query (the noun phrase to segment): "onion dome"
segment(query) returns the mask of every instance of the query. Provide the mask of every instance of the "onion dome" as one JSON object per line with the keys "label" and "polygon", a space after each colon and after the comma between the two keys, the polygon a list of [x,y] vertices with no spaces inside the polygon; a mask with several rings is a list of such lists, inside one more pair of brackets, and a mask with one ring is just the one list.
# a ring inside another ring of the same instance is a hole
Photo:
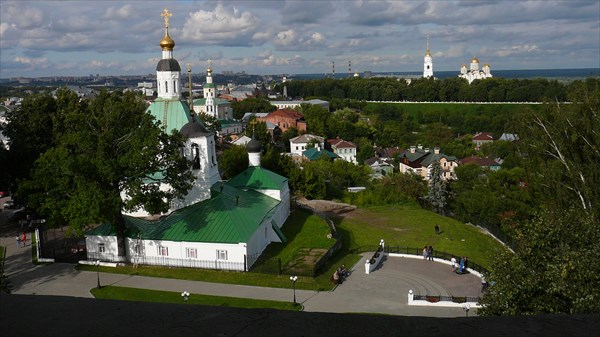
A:
{"label": "onion dome", "polygon": [[479,60],[475,57],[473,57],[471,61],[471,63],[479,63]]}
{"label": "onion dome", "polygon": [[166,28],[165,35],[161,40],[160,43],[162,50],[165,50],[172,51],[175,45],[175,43],[171,38],[168,33],[168,28]]}
{"label": "onion dome", "polygon": [[211,133],[200,123],[194,120],[191,120],[193,121],[187,123],[180,129],[180,133],[186,138],[194,138],[206,136],[211,135]]}
{"label": "onion dome", "polygon": [[259,153],[261,150],[261,145],[259,141],[255,139],[254,134],[252,138],[246,145],[246,146],[248,153]]}

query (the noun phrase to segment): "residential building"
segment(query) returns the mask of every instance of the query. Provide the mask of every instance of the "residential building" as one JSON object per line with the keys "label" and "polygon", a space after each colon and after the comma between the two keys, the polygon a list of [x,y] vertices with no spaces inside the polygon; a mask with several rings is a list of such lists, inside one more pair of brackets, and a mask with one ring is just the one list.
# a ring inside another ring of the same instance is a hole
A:
{"label": "residential building", "polygon": [[300,112],[294,110],[286,109],[279,109],[263,117],[257,117],[257,121],[262,121],[271,123],[279,127],[282,133],[286,131],[290,128],[293,127],[299,131],[297,132],[306,132],[307,128],[306,123],[303,116]]}
{"label": "residential building", "polygon": [[400,154],[399,159],[400,160],[399,167],[400,172],[403,173],[413,172],[421,176],[424,180],[429,181],[431,175],[432,165],[435,162],[439,162],[442,172],[442,179],[446,180],[455,178],[454,170],[458,165],[458,159],[453,156],[449,156],[441,153],[439,147],[435,147],[432,152],[429,148],[422,149],[424,148],[420,145],[418,146],[412,146],[407,150]]}
{"label": "residential building", "polygon": [[501,168],[501,164],[499,163],[495,160],[491,158],[483,158],[475,156],[471,156],[459,160],[459,164],[462,165],[472,164],[477,165],[481,167],[495,171],[499,170]]}
{"label": "residential building", "polygon": [[310,142],[318,144],[321,149],[324,149],[324,138],[319,136],[308,134],[304,134],[293,138],[289,140],[290,144],[290,153],[294,156],[302,156],[304,151],[310,148],[308,145]]}
{"label": "residential building", "polygon": [[328,110],[329,112],[330,105],[328,101],[326,101],[318,99],[312,99],[310,100],[299,100],[271,101],[270,103],[275,106],[279,109],[293,109],[298,107],[302,104],[307,104],[318,105]]}
{"label": "residential building", "polygon": [[472,141],[476,145],[476,149],[479,150],[483,144],[490,143],[494,141],[493,135],[491,133],[483,132],[478,132],[473,136]]}
{"label": "residential building", "polygon": [[326,140],[331,149],[333,153],[334,153],[342,159],[351,163],[357,164],[356,155],[357,151],[357,147],[354,143],[338,138],[332,139]]}

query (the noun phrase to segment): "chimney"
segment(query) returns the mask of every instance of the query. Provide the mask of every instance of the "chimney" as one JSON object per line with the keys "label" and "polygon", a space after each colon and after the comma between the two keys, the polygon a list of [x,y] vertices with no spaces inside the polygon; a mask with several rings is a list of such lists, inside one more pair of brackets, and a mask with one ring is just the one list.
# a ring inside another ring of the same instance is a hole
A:
{"label": "chimney", "polygon": [[427,153],[430,152],[430,148],[426,148],[423,150]]}
{"label": "chimney", "polygon": [[418,144],[417,147],[418,149],[422,150],[423,148],[422,144]]}
{"label": "chimney", "polygon": [[434,154],[439,154],[440,152],[440,148],[438,147],[434,147]]}
{"label": "chimney", "polygon": [[416,147],[414,146],[410,146],[410,153],[413,153],[413,155],[416,151]]}

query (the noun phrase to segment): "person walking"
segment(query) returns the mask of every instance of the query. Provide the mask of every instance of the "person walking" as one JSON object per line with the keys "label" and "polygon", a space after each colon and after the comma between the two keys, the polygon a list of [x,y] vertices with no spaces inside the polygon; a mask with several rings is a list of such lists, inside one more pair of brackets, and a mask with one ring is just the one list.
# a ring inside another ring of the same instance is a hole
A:
{"label": "person walking", "polygon": [[23,232],[21,236],[21,241],[24,248],[26,245],[27,237],[26,232]]}
{"label": "person walking", "polygon": [[424,246],[423,251],[423,258],[426,259],[428,258],[428,250],[427,246]]}
{"label": "person walking", "polygon": [[428,248],[428,259],[429,261],[433,261],[434,260],[433,253],[434,255],[433,247],[430,245]]}
{"label": "person walking", "polygon": [[20,248],[20,244],[21,240],[20,236],[17,236],[16,238],[16,242],[17,248]]}
{"label": "person walking", "polygon": [[457,262],[455,257],[453,256],[452,256],[450,261],[451,263],[451,267],[453,272],[457,271],[456,270],[456,264]]}

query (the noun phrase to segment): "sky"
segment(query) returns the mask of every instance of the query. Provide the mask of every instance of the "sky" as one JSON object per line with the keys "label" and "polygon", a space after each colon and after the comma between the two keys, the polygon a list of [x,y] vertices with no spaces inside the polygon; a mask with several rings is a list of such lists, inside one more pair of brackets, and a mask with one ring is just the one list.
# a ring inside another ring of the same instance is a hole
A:
{"label": "sky", "polygon": [[333,63],[336,73],[348,73],[351,61],[351,72],[422,72],[428,36],[434,71],[459,71],[462,64],[467,64],[476,56],[482,64],[489,63],[492,70],[539,69],[600,68],[600,1],[382,1],[325,1],[276,0],[210,1],[141,1],[0,1],[0,78],[18,77],[155,74],[156,64],[162,56],[159,43],[166,30],[161,13],[165,7],[172,13],[169,23],[169,34],[175,42],[174,55],[184,69],[190,64],[193,73],[203,73],[210,61],[215,74],[226,71],[267,74],[331,73]]}

